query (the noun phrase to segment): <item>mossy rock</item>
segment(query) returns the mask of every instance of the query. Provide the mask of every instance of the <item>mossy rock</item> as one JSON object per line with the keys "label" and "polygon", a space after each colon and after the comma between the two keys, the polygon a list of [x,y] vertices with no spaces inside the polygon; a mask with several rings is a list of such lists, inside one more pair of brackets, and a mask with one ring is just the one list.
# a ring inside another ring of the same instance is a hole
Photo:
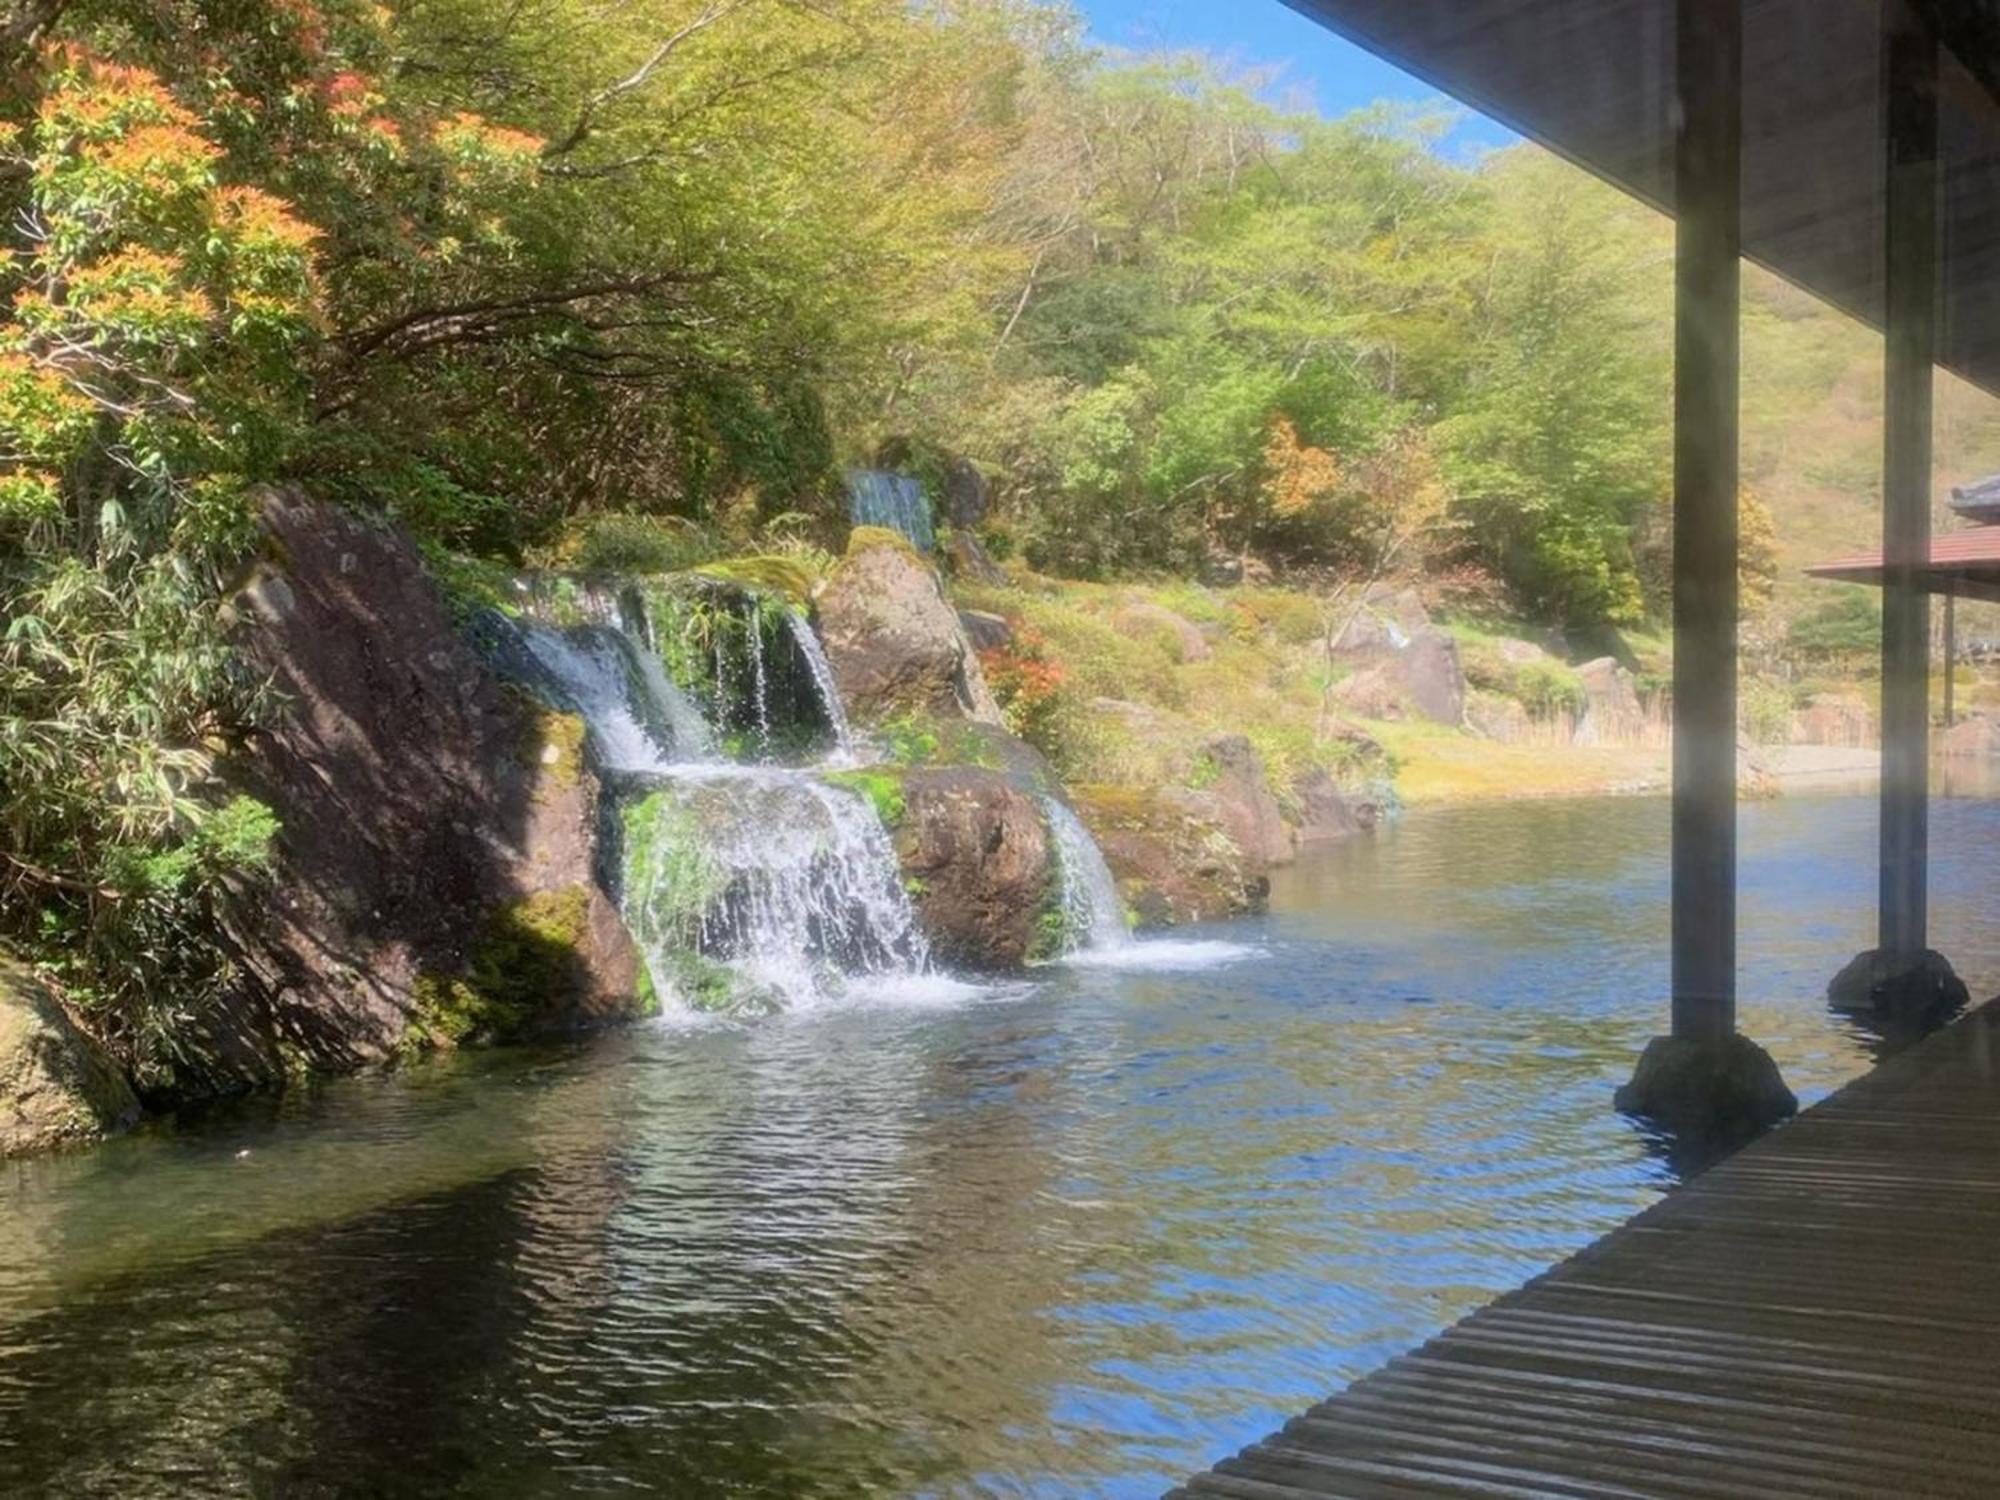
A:
{"label": "mossy rock", "polygon": [[830,785],[858,792],[869,800],[885,827],[893,830],[902,822],[907,810],[902,769],[877,766],[853,770],[829,772],[820,778]]}
{"label": "mossy rock", "polygon": [[1259,907],[1268,893],[1268,881],[1229,833],[1225,814],[1214,792],[1188,789],[1097,784],[1075,786],[1070,790],[1077,813],[1096,838],[1118,882],[1121,898],[1144,927],[1226,918]]}
{"label": "mossy rock", "polygon": [[398,1049],[405,1058],[427,1051],[517,1038],[548,1016],[561,1013],[590,983],[582,955],[589,936],[590,891],[577,885],[539,893],[492,912],[483,924],[466,966],[460,973],[425,971],[412,985],[412,1008]]}
{"label": "mossy rock", "polygon": [[557,787],[567,790],[578,785],[584,773],[584,750],[588,727],[582,717],[548,707],[524,692],[516,690],[513,695],[522,706],[525,716],[520,752],[521,762],[530,769],[548,775]]}
{"label": "mossy rock", "polygon": [[909,556],[927,569],[933,567],[928,559],[899,531],[892,528],[869,525],[859,525],[852,528],[847,541],[846,555],[852,557],[866,551],[882,547],[891,548]]}

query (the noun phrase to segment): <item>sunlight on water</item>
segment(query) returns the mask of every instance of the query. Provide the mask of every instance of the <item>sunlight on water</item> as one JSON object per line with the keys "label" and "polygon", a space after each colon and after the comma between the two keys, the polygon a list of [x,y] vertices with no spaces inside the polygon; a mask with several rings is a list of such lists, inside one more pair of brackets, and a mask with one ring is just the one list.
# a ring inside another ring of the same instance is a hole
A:
{"label": "sunlight on water", "polygon": [[[240,1106],[89,1152],[0,1168],[0,1493],[577,1495],[1149,1497],[1617,1224],[1666,1186],[1666,1169],[1607,1102],[1666,1013],[1665,805],[1635,801],[1475,808],[1418,815],[1276,876],[1271,916],[1132,944],[1183,961],[1167,968],[1062,963],[1011,986],[889,976],[853,984],[839,1003],[762,1022],[646,1027],[546,1052],[496,1052]],[[1743,1020],[1810,1100],[1868,1065],[1868,1043],[1824,1011],[1824,980],[1869,934],[1875,877],[1872,802],[1794,799],[1744,809]],[[1987,878],[2000,824],[1991,803],[1941,800],[1933,826],[1936,935],[1981,994],[2000,986],[2000,925]]]}

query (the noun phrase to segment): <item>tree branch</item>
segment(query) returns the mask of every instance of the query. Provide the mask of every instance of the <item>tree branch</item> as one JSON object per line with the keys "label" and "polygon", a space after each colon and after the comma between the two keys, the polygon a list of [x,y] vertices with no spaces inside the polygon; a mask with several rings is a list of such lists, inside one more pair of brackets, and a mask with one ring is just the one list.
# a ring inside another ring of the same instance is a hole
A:
{"label": "tree branch", "polygon": [[335,336],[332,342],[341,347],[349,364],[386,352],[393,358],[404,354],[411,346],[428,347],[450,340],[449,331],[488,327],[492,324],[553,311],[601,297],[642,295],[665,286],[695,284],[712,279],[712,273],[682,271],[653,273],[582,283],[565,288],[414,309],[378,325]]}
{"label": "tree branch", "polygon": [[69,0],[18,0],[0,12],[0,68],[8,68],[22,55],[40,43],[68,6]]}
{"label": "tree branch", "polygon": [[562,156],[573,150],[590,135],[599,112],[620,97],[643,87],[660,64],[684,43],[732,13],[749,4],[751,0],[711,0],[702,12],[686,25],[663,40],[632,74],[602,89],[585,101],[569,131],[559,140],[548,145],[542,153],[545,161]]}

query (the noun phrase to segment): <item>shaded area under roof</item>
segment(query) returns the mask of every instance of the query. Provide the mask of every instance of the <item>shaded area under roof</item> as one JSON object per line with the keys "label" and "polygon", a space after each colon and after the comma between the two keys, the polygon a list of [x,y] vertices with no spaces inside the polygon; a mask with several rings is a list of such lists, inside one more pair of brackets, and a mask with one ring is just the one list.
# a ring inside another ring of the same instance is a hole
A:
{"label": "shaded area under roof", "polygon": [[[1673,212],[1673,6],[1654,0],[1286,0],[1292,7],[1662,210]],[[1750,258],[1879,329],[1883,302],[1883,187],[1877,0],[1745,0],[1743,242]],[[1996,395],[2000,392],[2000,13],[1994,0],[1923,0],[1948,49],[1941,66],[1941,364]]]}

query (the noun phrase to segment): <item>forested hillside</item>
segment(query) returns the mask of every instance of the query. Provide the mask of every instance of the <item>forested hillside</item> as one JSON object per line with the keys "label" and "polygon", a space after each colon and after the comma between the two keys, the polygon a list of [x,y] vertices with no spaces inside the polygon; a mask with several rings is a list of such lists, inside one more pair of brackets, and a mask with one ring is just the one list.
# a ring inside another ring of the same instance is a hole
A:
{"label": "forested hillside", "polygon": [[[265,857],[272,821],[227,775],[231,748],[269,703],[229,652],[222,602],[256,545],[254,487],[283,479],[406,523],[457,588],[476,591],[496,566],[670,566],[738,552],[820,554],[843,530],[842,467],[888,451],[921,476],[968,457],[993,487],[981,538],[992,556],[1066,579],[1265,578],[1311,593],[1396,574],[1467,617],[1642,629],[1662,608],[1669,457],[1669,225],[1532,147],[1455,165],[1430,150],[1427,122],[1387,110],[1336,121],[1282,111],[1202,58],[1099,56],[1064,9],[1018,0],[670,0],[611,7],[552,0],[229,0],[17,0],[0,12],[0,155],[9,309],[0,330],[0,844],[7,927],[103,991],[212,983],[215,956],[184,934],[211,922]],[[1787,631],[1763,612],[1815,608],[1790,577],[1814,552],[1867,541],[1877,470],[1872,337],[1757,274],[1748,312],[1746,599],[1778,651]],[[2000,465],[2000,419],[1960,390],[1941,402],[1952,477]]]}

